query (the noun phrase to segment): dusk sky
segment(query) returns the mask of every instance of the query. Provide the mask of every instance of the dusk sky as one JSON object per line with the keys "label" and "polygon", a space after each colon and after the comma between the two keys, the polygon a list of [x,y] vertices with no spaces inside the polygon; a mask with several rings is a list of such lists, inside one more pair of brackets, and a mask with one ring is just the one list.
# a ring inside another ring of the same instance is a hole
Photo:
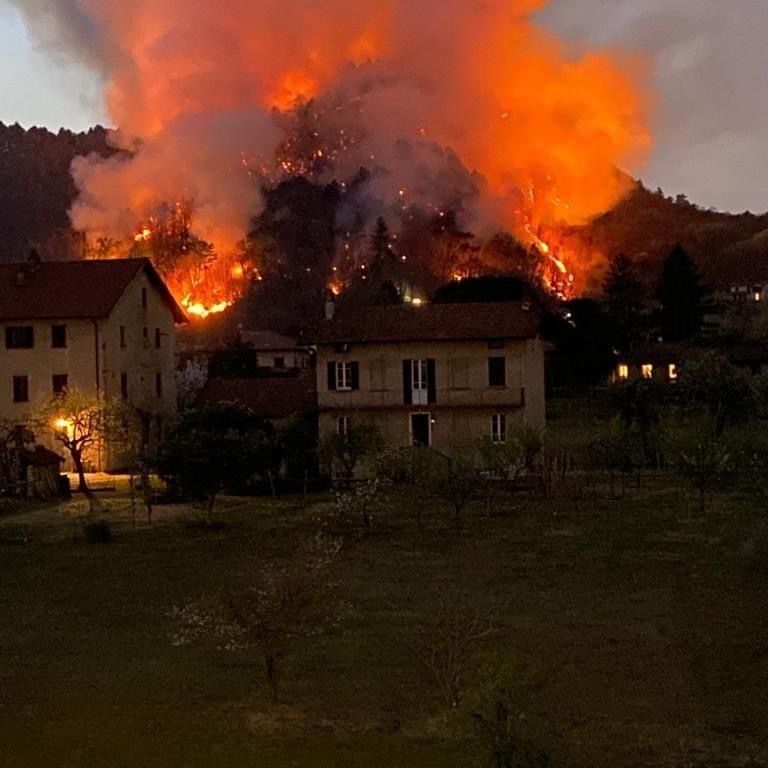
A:
{"label": "dusk sky", "polygon": [[[763,181],[768,175],[768,156],[762,143],[768,134],[768,83],[764,42],[768,32],[768,19],[763,0],[735,0],[729,4],[716,0],[556,0],[541,16],[541,22],[569,40],[609,47],[619,45],[646,55],[653,73],[656,106],[654,121],[655,151],[642,177],[650,187],[662,186],[668,194],[684,193],[699,204],[734,211],[768,209]],[[0,0],[0,117],[1,121],[82,129],[107,120],[101,101],[98,77],[87,70],[32,48],[18,10],[6,0]]]}

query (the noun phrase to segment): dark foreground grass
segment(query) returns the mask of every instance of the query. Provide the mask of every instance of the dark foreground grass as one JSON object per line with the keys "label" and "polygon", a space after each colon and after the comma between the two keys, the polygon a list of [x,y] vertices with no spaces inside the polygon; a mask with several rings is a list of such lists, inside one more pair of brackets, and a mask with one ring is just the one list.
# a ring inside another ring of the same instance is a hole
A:
{"label": "dark foreground grass", "polygon": [[[761,509],[737,495],[718,498],[704,517],[670,478],[656,477],[618,501],[582,493],[580,501],[523,496],[469,509],[464,536],[456,538],[448,511],[433,508],[423,537],[401,508],[366,537],[350,533],[334,574],[349,611],[338,633],[299,642],[285,660],[281,704],[271,705],[258,656],[220,651],[208,646],[176,647],[171,641],[177,626],[167,614],[172,607],[249,585],[256,568],[290,555],[303,533],[311,533],[330,508],[329,500],[224,500],[224,528],[212,532],[195,524],[189,508],[158,509],[153,527],[132,523],[127,500],[116,496],[107,503],[116,542],[104,545],[86,543],[72,505],[11,513],[0,519],[0,766],[213,766],[397,768],[485,765],[472,713],[495,702],[484,693],[501,684],[509,691],[521,732],[551,754],[553,766],[767,766],[768,692],[768,553]],[[432,617],[431,595],[438,584],[460,585],[469,604],[494,600],[503,605],[497,634],[479,650],[466,680],[466,703],[451,713],[409,649],[415,625]]]}

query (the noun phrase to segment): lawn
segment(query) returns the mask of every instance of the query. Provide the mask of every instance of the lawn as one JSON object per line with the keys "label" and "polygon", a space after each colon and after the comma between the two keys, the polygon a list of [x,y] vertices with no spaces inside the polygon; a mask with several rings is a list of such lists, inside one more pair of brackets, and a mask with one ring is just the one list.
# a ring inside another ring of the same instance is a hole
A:
{"label": "lawn", "polygon": [[[222,499],[217,530],[200,526],[193,508],[160,506],[150,527],[141,516],[134,522],[124,491],[103,496],[116,541],[105,545],[86,543],[81,532],[82,502],[8,510],[0,518],[0,766],[25,766],[306,767],[388,768],[482,766],[487,747],[472,713],[493,710],[498,688],[507,690],[519,734],[549,753],[553,766],[768,766],[768,537],[760,504],[737,494],[715,497],[704,516],[678,481],[659,474],[628,490],[624,498],[609,498],[608,487],[547,497],[527,493],[467,509],[464,533],[456,536],[449,511],[427,501],[427,529],[420,535],[407,505],[398,504],[368,533],[345,528],[343,548],[332,574],[347,610],[334,632],[296,641],[284,662],[279,704],[271,704],[258,653],[220,650],[209,644],[175,646],[172,607],[229,593],[252,583],[255,571],[292,556],[299,540],[325,522],[334,506],[332,498]],[[433,620],[435,592],[454,593],[469,605],[496,605],[498,630],[475,649],[465,680],[464,703],[451,711],[411,650],[416,627]]]}

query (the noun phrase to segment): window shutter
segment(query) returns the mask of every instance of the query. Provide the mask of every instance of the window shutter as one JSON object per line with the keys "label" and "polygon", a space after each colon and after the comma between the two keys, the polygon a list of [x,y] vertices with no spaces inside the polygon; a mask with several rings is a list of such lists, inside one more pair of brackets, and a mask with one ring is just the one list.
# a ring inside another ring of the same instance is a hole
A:
{"label": "window shutter", "polygon": [[360,390],[360,381],[359,362],[351,362],[351,386],[352,390]]}
{"label": "window shutter", "polygon": [[411,405],[413,401],[412,382],[412,360],[403,360],[403,377],[404,399],[404,404]]}
{"label": "window shutter", "polygon": [[330,362],[327,364],[328,388],[329,391],[334,391],[337,389],[336,372],[336,362]]}
{"label": "window shutter", "polygon": [[427,359],[427,374],[428,396],[428,403],[433,404],[437,402],[436,395],[436,361],[433,359]]}

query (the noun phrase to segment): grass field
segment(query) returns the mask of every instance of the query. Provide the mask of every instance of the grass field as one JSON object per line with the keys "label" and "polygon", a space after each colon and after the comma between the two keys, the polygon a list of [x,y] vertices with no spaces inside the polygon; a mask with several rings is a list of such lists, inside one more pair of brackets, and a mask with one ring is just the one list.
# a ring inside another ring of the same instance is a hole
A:
{"label": "grass field", "polygon": [[[550,754],[553,766],[768,766],[768,523],[759,504],[736,494],[716,498],[702,517],[685,489],[667,476],[654,476],[621,499],[610,499],[605,487],[578,500],[522,495],[469,508],[462,537],[454,534],[449,511],[429,503],[426,531],[420,537],[410,514],[400,504],[365,537],[349,530],[333,574],[348,611],[337,632],[297,642],[285,660],[280,704],[271,704],[257,654],[221,651],[208,644],[176,647],[170,608],[248,586],[256,569],[290,556],[303,533],[311,533],[332,507],[332,498],[223,499],[219,531],[192,524],[193,509],[158,507],[152,526],[133,520],[125,494],[104,496],[116,541],[107,545],[88,544],[81,534],[82,502],[9,510],[0,520],[0,766],[93,766],[340,767],[483,766],[485,747],[471,713],[492,703],[488,679],[509,689],[520,732]],[[503,603],[498,631],[477,649],[466,677],[466,699],[456,711],[446,709],[434,685],[409,648],[416,624],[430,621],[435,585],[463,592],[468,604]]]}

